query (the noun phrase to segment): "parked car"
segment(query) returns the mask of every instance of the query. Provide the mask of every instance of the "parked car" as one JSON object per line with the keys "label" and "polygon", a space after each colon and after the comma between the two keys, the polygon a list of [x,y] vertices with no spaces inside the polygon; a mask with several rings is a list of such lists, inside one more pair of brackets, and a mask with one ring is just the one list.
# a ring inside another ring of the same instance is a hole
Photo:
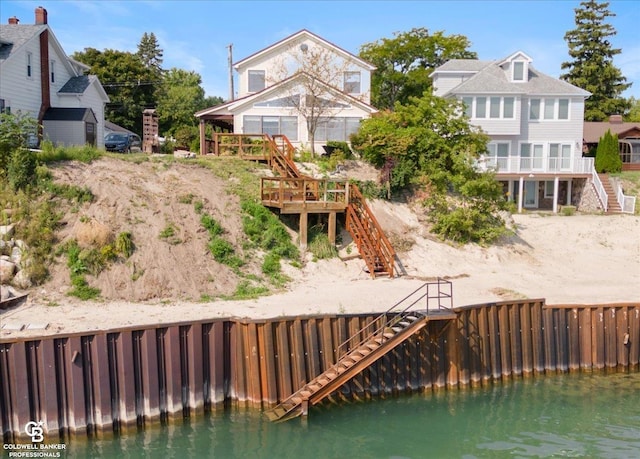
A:
{"label": "parked car", "polygon": [[142,148],[142,143],[140,137],[135,134],[131,134],[120,132],[112,132],[105,135],[105,150],[110,151],[124,153],[130,153],[134,151],[140,152]]}

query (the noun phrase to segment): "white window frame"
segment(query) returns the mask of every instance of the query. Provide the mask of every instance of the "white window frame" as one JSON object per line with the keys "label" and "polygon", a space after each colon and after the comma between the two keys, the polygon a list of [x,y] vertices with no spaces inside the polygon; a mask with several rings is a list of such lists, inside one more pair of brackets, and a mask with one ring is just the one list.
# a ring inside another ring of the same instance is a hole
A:
{"label": "white window frame", "polygon": [[[543,163],[545,146],[541,143],[525,142],[521,142],[519,145],[520,169],[522,171],[541,171],[544,167],[544,161]],[[525,155],[525,146],[528,146],[527,151]]]}
{"label": "white window frame", "polygon": [[545,121],[548,121],[557,119],[556,114],[556,98],[544,98],[544,106],[542,112],[542,116]]}
{"label": "white window frame", "polygon": [[[554,180],[545,180],[544,185],[544,198],[553,198],[554,194],[555,182]],[[549,189],[550,186],[550,191]]]}
{"label": "white window frame", "polygon": [[474,110],[473,112],[474,104],[474,97],[469,96],[465,96],[461,98],[464,105],[464,112],[466,116],[470,119],[473,118]]}
{"label": "white window frame", "polygon": [[[512,81],[517,82],[525,82],[526,80],[525,76],[526,68],[526,62],[522,61],[514,61],[512,64]],[[518,67],[521,71],[521,74],[517,71]]]}
{"label": "white window frame", "polygon": [[[343,89],[345,93],[352,94],[361,94],[362,89],[361,84],[362,86],[362,79],[360,71],[345,71],[343,74]],[[357,83],[354,81],[352,81],[348,78],[357,76]],[[350,85],[354,86],[352,91]],[[355,87],[356,83],[358,87]]]}
{"label": "white window frame", "polygon": [[[570,99],[566,98],[559,98],[558,101],[558,106],[557,119],[563,121],[569,120],[570,116]],[[562,116],[561,115],[563,103],[563,101],[566,101],[566,117]]]}
{"label": "white window frame", "polygon": [[[539,121],[542,119],[541,116],[542,115],[541,108],[542,104],[541,99],[537,98],[533,98],[529,99],[529,120],[532,121]],[[536,116],[532,116],[534,115],[534,107],[537,108],[537,112]]]}
{"label": "white window frame", "polygon": [[566,171],[571,170],[572,146],[572,142],[553,142],[549,143],[548,162],[548,171]]}
{"label": "white window frame", "polygon": [[51,60],[50,63],[50,81],[51,83],[55,83],[55,72],[56,62],[55,60]]}
{"label": "white window frame", "polygon": [[[266,74],[265,70],[247,70],[247,88],[248,92],[253,93],[259,92],[266,88]],[[262,87],[256,90],[257,86],[252,86],[252,81],[255,85],[256,81],[251,76],[257,76],[262,75]]]}
{"label": "white window frame", "polygon": [[[501,114],[503,119],[514,119],[515,117],[515,111],[516,101],[515,97],[506,97],[502,98],[502,110]],[[507,117],[506,110],[506,106],[507,106],[506,102],[509,98],[512,102],[511,107],[511,114]]]}
{"label": "white window frame", "polygon": [[[487,97],[481,96],[475,98],[475,107],[474,112],[476,120],[477,119],[486,119],[487,117]],[[480,116],[479,111],[479,107],[483,107],[483,111],[482,116]],[[480,100],[484,101],[482,102],[484,103],[480,104]]]}
{"label": "white window frame", "polygon": [[490,142],[487,146],[488,152],[487,157],[489,165],[495,168],[499,171],[509,171],[510,142]]}

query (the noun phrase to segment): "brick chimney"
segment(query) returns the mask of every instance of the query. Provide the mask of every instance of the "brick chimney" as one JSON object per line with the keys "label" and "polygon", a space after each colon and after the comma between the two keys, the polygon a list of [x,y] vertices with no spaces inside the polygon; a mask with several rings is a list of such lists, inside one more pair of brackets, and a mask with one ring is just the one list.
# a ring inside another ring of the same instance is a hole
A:
{"label": "brick chimney", "polygon": [[40,6],[35,9],[35,24],[38,25],[43,25],[48,23],[47,20],[47,10],[41,6]]}
{"label": "brick chimney", "polygon": [[610,116],[609,120],[610,124],[621,124],[623,123],[623,119],[622,115],[610,115]]}
{"label": "brick chimney", "polygon": [[8,24],[15,25],[17,25],[19,23],[19,19],[15,16],[12,17],[8,19]]}

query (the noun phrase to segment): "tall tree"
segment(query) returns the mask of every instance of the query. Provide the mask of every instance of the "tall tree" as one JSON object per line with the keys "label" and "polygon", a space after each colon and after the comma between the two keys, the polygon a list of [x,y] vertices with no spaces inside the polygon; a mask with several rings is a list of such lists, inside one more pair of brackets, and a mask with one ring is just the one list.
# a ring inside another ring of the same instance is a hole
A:
{"label": "tall tree", "polygon": [[407,32],[395,33],[393,38],[384,38],[373,43],[364,44],[361,48],[359,56],[377,67],[372,76],[372,104],[380,109],[388,109],[393,110],[396,102],[404,104],[413,96],[419,97],[426,91],[431,89],[431,83],[430,73],[437,67],[452,59],[477,59],[476,53],[468,50],[470,43],[466,37],[461,35],[454,35],[446,36],[441,30],[432,34],[425,28],[414,28]]}
{"label": "tall tree", "polygon": [[142,113],[145,108],[155,107],[155,87],[158,83],[156,76],[152,70],[143,66],[138,56],[131,53],[108,49],[102,51],[92,48],[87,48],[82,52],[77,52],[72,55],[73,59],[90,66],[90,74],[97,75],[110,98],[110,102],[105,108],[105,118],[137,133],[142,133]]}
{"label": "tall tree", "polygon": [[194,116],[195,112],[204,107],[205,94],[201,84],[201,78],[199,74],[195,72],[176,68],[172,68],[164,74],[162,89],[158,92],[157,104],[160,132],[173,135],[178,128],[185,126],[197,127],[197,120]]}
{"label": "tall tree", "polygon": [[630,107],[629,101],[621,96],[622,92],[631,86],[618,68],[613,63],[613,57],[621,52],[621,49],[613,48],[609,38],[616,35],[616,30],[610,24],[606,23],[607,18],[616,16],[608,8],[609,2],[599,2],[594,0],[580,2],[580,7],[575,9],[575,20],[576,28],[567,32],[564,37],[568,44],[571,61],[562,63],[561,68],[566,71],[560,78],[591,93],[585,104],[585,121],[605,121],[610,114],[625,114]]}
{"label": "tall tree", "polygon": [[626,116],[626,121],[633,122],[640,122],[640,100],[630,96],[629,100],[630,108],[627,118]]}
{"label": "tall tree", "polygon": [[158,73],[162,73],[163,51],[160,47],[156,37],[152,31],[149,35],[146,31],[142,37],[140,42],[138,45],[138,50],[137,54],[145,67],[155,69]]}

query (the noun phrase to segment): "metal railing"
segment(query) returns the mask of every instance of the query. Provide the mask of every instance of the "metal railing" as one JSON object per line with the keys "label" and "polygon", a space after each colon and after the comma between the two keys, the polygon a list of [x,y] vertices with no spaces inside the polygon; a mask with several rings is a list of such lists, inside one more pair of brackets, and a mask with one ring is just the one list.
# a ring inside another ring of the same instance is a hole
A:
{"label": "metal railing", "polygon": [[[382,336],[387,329],[396,324],[404,317],[410,313],[415,313],[427,317],[431,311],[451,311],[453,307],[452,298],[452,282],[444,279],[438,278],[436,282],[428,282],[422,285],[392,306],[354,334],[348,339],[338,346],[336,351],[338,364],[341,357],[358,348],[376,337]],[[437,301],[436,308],[431,307],[433,301]],[[448,306],[443,304],[442,300],[448,301]],[[434,288],[437,293],[434,296]]]}

